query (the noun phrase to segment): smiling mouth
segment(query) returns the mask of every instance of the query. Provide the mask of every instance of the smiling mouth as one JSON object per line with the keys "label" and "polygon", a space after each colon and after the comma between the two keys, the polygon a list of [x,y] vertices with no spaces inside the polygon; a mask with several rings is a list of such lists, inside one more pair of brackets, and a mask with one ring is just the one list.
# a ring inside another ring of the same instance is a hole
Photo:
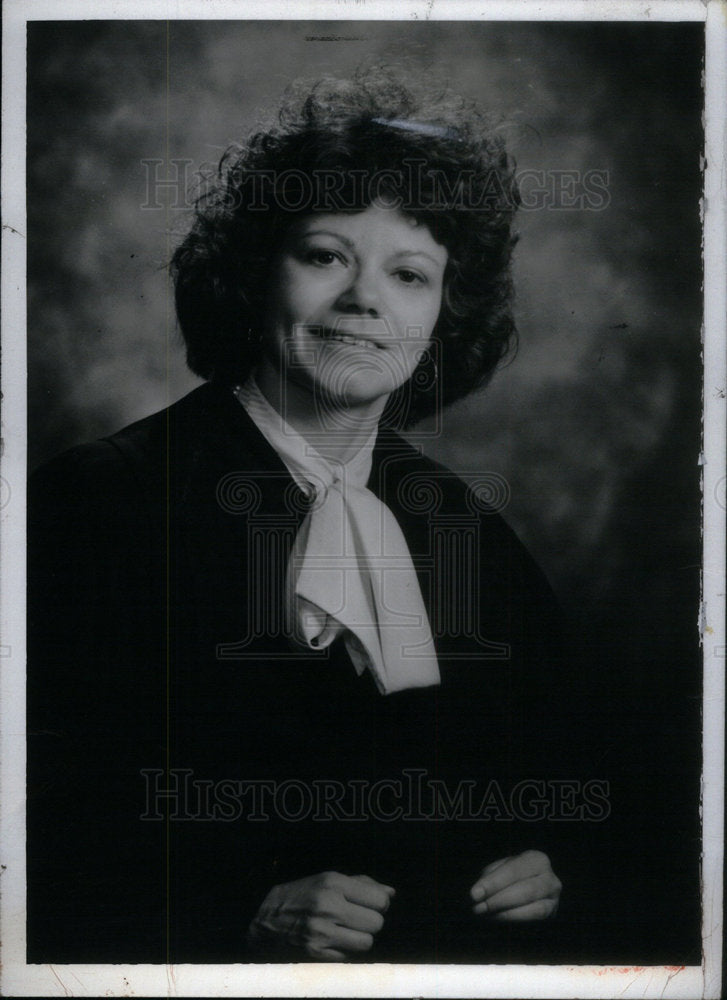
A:
{"label": "smiling mouth", "polygon": [[311,332],[322,339],[335,341],[353,346],[375,351],[384,349],[383,346],[369,338],[355,336],[345,332],[328,328],[311,328]]}

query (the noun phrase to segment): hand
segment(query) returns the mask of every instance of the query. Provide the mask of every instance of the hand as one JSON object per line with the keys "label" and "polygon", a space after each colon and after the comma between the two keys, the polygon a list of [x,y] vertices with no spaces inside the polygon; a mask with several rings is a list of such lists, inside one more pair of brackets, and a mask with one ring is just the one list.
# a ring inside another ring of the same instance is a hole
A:
{"label": "hand", "polygon": [[384,925],[384,915],[396,890],[364,875],[349,876],[329,871],[273,887],[263,902],[248,931],[248,944],[253,950],[290,948],[301,949],[313,960],[344,961],[353,953],[366,952],[372,948],[374,937]]}
{"label": "hand", "polygon": [[512,922],[542,920],[553,916],[557,911],[562,885],[552,870],[548,856],[541,852],[530,850],[519,855],[498,860],[484,868],[480,877],[470,890],[470,895],[475,902],[473,914],[486,914],[496,921]]}

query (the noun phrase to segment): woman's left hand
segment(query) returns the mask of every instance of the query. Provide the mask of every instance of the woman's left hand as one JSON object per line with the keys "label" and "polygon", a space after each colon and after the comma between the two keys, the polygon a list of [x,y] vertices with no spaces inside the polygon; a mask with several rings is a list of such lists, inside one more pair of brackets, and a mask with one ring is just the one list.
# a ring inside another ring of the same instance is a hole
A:
{"label": "woman's left hand", "polygon": [[474,901],[473,914],[486,914],[496,921],[528,921],[543,920],[553,916],[557,911],[562,884],[552,870],[548,856],[540,851],[530,850],[518,855],[498,860],[485,867],[476,883],[471,887],[470,894]]}

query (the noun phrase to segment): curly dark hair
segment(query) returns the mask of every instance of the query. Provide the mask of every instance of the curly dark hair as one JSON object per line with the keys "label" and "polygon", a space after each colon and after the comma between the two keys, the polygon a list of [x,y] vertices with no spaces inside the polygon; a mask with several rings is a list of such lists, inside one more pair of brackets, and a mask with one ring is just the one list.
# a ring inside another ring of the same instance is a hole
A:
{"label": "curly dark hair", "polygon": [[257,361],[262,347],[254,332],[262,329],[270,267],[295,217],[316,212],[361,211],[383,196],[428,227],[434,239],[448,250],[441,312],[432,337],[438,347],[439,391],[435,393],[419,371],[390,398],[383,419],[404,428],[486,383],[515,340],[510,259],[516,238],[511,227],[519,199],[512,160],[495,121],[474,104],[445,90],[427,92],[387,67],[364,69],[348,80],[324,78],[314,83],[298,81],[286,90],[274,127],[254,133],[245,144],[228,148],[208,188],[196,201],[194,225],[171,259],[177,313],[191,370],[203,378],[232,384],[243,380]]}

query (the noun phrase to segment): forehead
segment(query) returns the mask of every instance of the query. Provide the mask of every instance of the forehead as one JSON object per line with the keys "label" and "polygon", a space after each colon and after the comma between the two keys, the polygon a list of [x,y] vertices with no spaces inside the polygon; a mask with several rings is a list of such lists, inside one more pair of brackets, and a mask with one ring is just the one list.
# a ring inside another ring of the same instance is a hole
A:
{"label": "forehead", "polygon": [[318,233],[340,238],[342,242],[351,244],[358,249],[379,249],[395,252],[425,252],[445,263],[447,258],[447,252],[444,246],[436,241],[427,225],[395,208],[376,203],[357,213],[315,213],[298,219],[293,228],[295,235],[302,237]]}

